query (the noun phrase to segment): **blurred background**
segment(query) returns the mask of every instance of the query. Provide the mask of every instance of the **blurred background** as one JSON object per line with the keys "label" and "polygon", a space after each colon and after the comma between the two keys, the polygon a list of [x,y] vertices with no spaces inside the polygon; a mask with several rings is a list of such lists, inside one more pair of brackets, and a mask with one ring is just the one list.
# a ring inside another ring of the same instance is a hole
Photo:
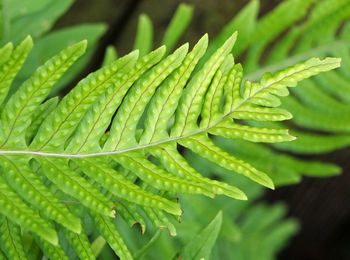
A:
{"label": "blurred background", "polygon": [[[301,224],[301,230],[278,255],[278,259],[350,259],[350,204],[348,199],[350,194],[350,165],[349,161],[350,148],[346,148],[325,155],[313,156],[299,156],[300,158],[309,160],[314,159],[335,163],[342,167],[344,173],[338,176],[324,179],[318,178],[303,177],[301,183],[295,185],[279,187],[274,191],[267,191],[260,200],[272,202],[284,201],[288,206],[288,216],[297,218]],[[207,0],[177,1],[165,0],[161,1],[151,0],[76,0],[72,7],[55,23],[53,30],[83,23],[104,23],[108,25],[107,31],[100,40],[91,60],[78,78],[83,76],[96,69],[101,65],[106,46],[111,45],[116,47],[120,56],[131,51],[137,27],[137,21],[140,14],[145,13],[151,18],[155,29],[154,36],[154,47],[159,45],[163,34],[173,14],[180,3],[186,2],[194,6],[194,15],[190,25],[180,42],[189,42],[193,44],[205,33],[209,33],[210,39],[215,36],[247,2],[246,0],[229,0],[211,1]],[[261,0],[259,16],[263,15],[276,7],[282,1],[272,0]]]}

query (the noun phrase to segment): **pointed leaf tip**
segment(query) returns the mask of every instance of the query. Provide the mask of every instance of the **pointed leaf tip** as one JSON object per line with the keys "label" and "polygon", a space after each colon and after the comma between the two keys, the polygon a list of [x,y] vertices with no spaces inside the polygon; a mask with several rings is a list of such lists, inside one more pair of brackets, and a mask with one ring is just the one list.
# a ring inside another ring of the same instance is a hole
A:
{"label": "pointed leaf tip", "polygon": [[200,39],[198,42],[199,45],[202,45],[202,43],[205,47],[205,49],[208,45],[209,40],[209,36],[208,33],[205,33]]}
{"label": "pointed leaf tip", "polygon": [[266,187],[271,188],[269,189],[275,190],[275,186],[272,180],[269,178],[269,181],[265,184],[267,184]]}
{"label": "pointed leaf tip", "polygon": [[9,51],[13,49],[13,47],[14,47],[12,42],[8,42],[4,47],[5,50],[6,48],[6,51]]}
{"label": "pointed leaf tip", "polygon": [[139,54],[139,50],[138,49],[133,51],[128,55],[137,56],[138,58]]}
{"label": "pointed leaf tip", "polygon": [[166,51],[166,45],[163,45],[156,50],[157,51],[158,51],[164,55]]}
{"label": "pointed leaf tip", "polygon": [[31,35],[27,35],[25,39],[23,40],[26,42],[33,42],[33,37],[32,39]]}
{"label": "pointed leaf tip", "polygon": [[77,47],[75,48],[79,49],[79,53],[83,54],[84,53],[85,53],[87,46],[88,42],[85,38],[85,40],[83,40],[79,42],[75,43],[77,44],[72,45],[72,47]]}
{"label": "pointed leaf tip", "polygon": [[189,47],[189,43],[186,43],[184,44],[177,49],[183,51],[185,52],[188,52]]}
{"label": "pointed leaf tip", "polygon": [[22,44],[26,46],[29,50],[30,49],[33,47],[34,43],[32,38],[29,34],[21,43],[20,45],[22,45]]}
{"label": "pointed leaf tip", "polygon": [[242,200],[248,200],[248,198],[244,192],[243,191],[240,197],[237,197],[237,199]]}
{"label": "pointed leaf tip", "polygon": [[88,40],[86,39],[83,40],[77,43],[78,44],[82,46],[82,48],[85,48],[86,49],[88,42]]}
{"label": "pointed leaf tip", "polygon": [[57,233],[53,230],[48,230],[46,234],[41,234],[43,238],[53,245],[56,246],[58,246],[59,242]]}
{"label": "pointed leaf tip", "polygon": [[226,40],[225,44],[227,43],[232,44],[232,48],[233,47],[236,41],[238,35],[238,31],[236,31]]}

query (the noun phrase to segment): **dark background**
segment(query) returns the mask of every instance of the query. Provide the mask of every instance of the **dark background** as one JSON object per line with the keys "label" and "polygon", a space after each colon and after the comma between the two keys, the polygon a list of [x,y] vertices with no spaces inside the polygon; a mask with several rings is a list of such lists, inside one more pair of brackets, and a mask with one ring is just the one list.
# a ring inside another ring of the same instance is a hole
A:
{"label": "dark background", "polygon": [[[298,235],[293,238],[290,243],[279,255],[278,259],[306,259],[310,260],[317,259],[350,259],[350,204],[348,198],[350,198],[350,168],[349,159],[350,149],[344,149],[331,154],[308,158],[338,163],[343,169],[343,174],[337,177],[324,179],[306,178],[298,185],[279,188],[275,191],[268,191],[263,199],[273,202],[278,201],[284,201],[289,206],[289,215],[298,218],[302,227]],[[205,33],[209,33],[212,39],[220,30],[247,2],[246,0],[229,0],[211,1],[207,0],[177,1],[165,0],[161,1],[151,0],[76,0],[71,9],[56,23],[55,29],[76,24],[102,22],[109,25],[109,30],[101,40],[98,49],[89,65],[81,76],[98,68],[101,63],[106,46],[113,45],[117,47],[118,53],[122,55],[131,51],[136,30],[137,18],[142,13],[149,14],[154,26],[155,46],[159,45],[160,40],[170,19],[180,2],[190,2],[194,7],[194,16],[190,26],[181,41],[193,43]],[[271,0],[260,0],[260,16],[273,9],[281,1]]]}

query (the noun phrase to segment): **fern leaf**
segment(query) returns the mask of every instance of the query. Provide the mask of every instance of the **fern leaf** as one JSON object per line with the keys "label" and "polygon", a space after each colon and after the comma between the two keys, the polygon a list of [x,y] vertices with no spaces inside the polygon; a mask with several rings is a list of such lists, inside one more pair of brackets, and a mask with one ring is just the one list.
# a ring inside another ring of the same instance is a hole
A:
{"label": "fern leaf", "polygon": [[77,255],[80,259],[94,260],[95,258],[94,254],[93,252],[88,238],[84,231],[79,234],[77,234],[68,230],[64,228],[63,231],[64,234],[69,243]]}
{"label": "fern leaf", "polygon": [[252,0],[229,22],[213,40],[209,46],[206,54],[203,61],[205,61],[220,47],[222,43],[230,37],[235,31],[239,31],[239,38],[233,50],[233,53],[235,57],[242,53],[247,47],[251,40],[252,33],[256,27],[258,13],[260,4],[258,0]]}
{"label": "fern leaf", "polygon": [[274,144],[274,146],[281,150],[290,151],[301,154],[315,154],[326,153],[335,150],[343,148],[350,145],[350,139],[349,135],[343,134],[330,135],[310,133],[299,131],[293,130],[292,133],[293,135],[299,137],[295,141],[288,143],[287,142]]}
{"label": "fern leaf", "polygon": [[208,36],[204,35],[193,48],[193,49],[185,58],[181,66],[176,70],[170,76],[159,88],[150,102],[145,119],[145,125],[147,125],[142,134],[139,143],[141,144],[145,144],[161,140],[169,136],[167,132],[167,129],[169,121],[176,109],[184,87],[187,81],[199,60],[205,52],[208,42]]}
{"label": "fern leaf", "polygon": [[202,105],[202,100],[210,83],[213,76],[214,76],[215,72],[224,60],[225,56],[230,52],[236,40],[237,34],[238,33],[234,33],[223,45],[222,47],[217,50],[204,66],[199,73],[194,76],[188,84],[179,102],[178,108],[176,113],[175,122],[171,132],[171,136],[183,135],[189,132],[193,131],[196,126],[197,119],[201,111]]}
{"label": "fern leaf", "polygon": [[295,137],[290,135],[288,130],[284,129],[273,129],[253,127],[249,126],[236,124],[228,121],[223,121],[218,124],[213,128],[209,130],[210,134],[222,136],[230,139],[241,138],[249,141],[256,142],[274,143],[279,142],[291,141],[296,139]]}
{"label": "fern leaf", "polygon": [[201,116],[202,119],[200,123],[200,128],[210,127],[210,125],[214,124],[220,120],[221,112],[221,103],[223,96],[224,86],[229,82],[226,82],[231,68],[233,67],[234,61],[232,55],[229,55],[224,61],[220,68],[217,71],[209,88],[204,100]]}
{"label": "fern leaf", "polygon": [[26,229],[28,229],[38,234],[48,241],[53,244],[57,244],[58,240],[57,233],[35,212],[25,204],[15,192],[10,189],[3,178],[0,176],[0,213],[7,217],[12,221],[17,224]]}
{"label": "fern leaf", "polygon": [[115,211],[113,210],[114,206],[105,196],[78,173],[69,168],[67,159],[57,158],[38,158],[39,163],[41,164],[43,168],[42,173],[59,188],[59,189],[77,199],[85,206],[99,213],[110,217],[114,217]]}
{"label": "fern leaf", "polygon": [[69,212],[69,211],[48,189],[41,181],[35,173],[29,168],[28,161],[25,157],[19,158],[15,156],[1,156],[0,161],[3,168],[3,175],[11,187],[25,200],[41,211],[46,217],[50,218],[72,230],[73,232],[80,233],[81,228],[79,219]]}
{"label": "fern leaf", "polygon": [[21,232],[20,227],[13,223],[7,218],[3,216],[0,216],[0,246],[2,250],[6,253],[8,259],[27,259],[21,240]]}
{"label": "fern leaf", "polygon": [[13,147],[25,147],[25,130],[30,123],[31,115],[35,109],[46,97],[49,93],[51,88],[55,83],[72,64],[84,53],[87,43],[85,41],[80,43],[70,46],[38,68],[31,78],[24,82],[22,86],[18,90],[7,102],[1,115],[0,122],[2,126],[1,133],[2,134],[1,147],[6,147],[6,145],[10,145]]}
{"label": "fern leaf", "polygon": [[44,121],[38,131],[38,133],[31,144],[32,149],[48,149],[51,147],[54,149],[58,147],[63,150],[65,141],[75,129],[76,125],[84,115],[89,108],[108,87],[119,80],[134,64],[137,58],[137,52],[133,52],[109,65],[91,74],[86,78],[79,82],[77,86],[60,102],[58,106]]}
{"label": "fern leaf", "polygon": [[40,247],[38,246],[32,233],[28,232],[22,232],[21,240],[23,244],[25,252],[26,252],[26,257],[29,259],[37,259],[41,257],[42,253]]}
{"label": "fern leaf", "polygon": [[101,184],[104,188],[108,190],[116,196],[141,205],[150,206],[161,209],[161,210],[165,210],[171,213],[176,213],[180,211],[180,209],[178,205],[161,197],[145,191],[139,188],[140,187],[122,177],[118,172],[112,169],[103,161],[94,159],[94,160],[88,158],[77,161],[78,165],[82,167],[84,173]]}
{"label": "fern leaf", "polygon": [[207,191],[212,191],[213,195],[218,194],[222,194],[228,196],[232,198],[241,199],[246,199],[245,195],[242,191],[237,188],[226,183],[213,180],[203,177],[200,173],[196,172],[180,154],[176,151],[176,146],[168,145],[164,145],[159,148],[153,148],[150,152],[160,159],[163,166],[166,170],[180,177],[195,181],[195,182],[202,183],[203,188],[209,189]]}
{"label": "fern leaf", "polygon": [[12,53],[13,49],[13,45],[10,41],[10,43],[8,43],[0,49],[0,66],[1,66],[6,62],[8,61]]}
{"label": "fern leaf", "polygon": [[176,230],[175,226],[171,223],[165,214],[161,212],[155,212],[154,209],[147,207],[143,207],[142,209],[146,214],[149,219],[155,227],[162,229],[167,229],[169,233],[170,236],[176,236]]}
{"label": "fern leaf", "polygon": [[208,259],[210,255],[211,249],[213,247],[216,240],[219,234],[222,224],[222,212],[220,211],[215,217],[208,225],[205,229],[204,229],[191,240],[186,246],[183,250],[183,255],[184,259]]}
{"label": "fern leaf", "polygon": [[[305,80],[302,84],[302,91],[299,91],[298,88],[293,89],[293,94],[299,99],[301,103],[308,107],[331,114],[335,115],[342,114],[348,114],[350,111],[350,109],[348,105],[342,102],[333,96],[319,90],[319,88],[313,80]],[[342,93],[343,97],[347,94],[343,91],[341,86],[335,81],[331,81],[338,86],[338,91]],[[341,79],[341,75],[336,75]],[[326,83],[331,82],[330,80]],[[339,92],[339,96],[341,95]]]}
{"label": "fern leaf", "polygon": [[280,121],[287,120],[292,118],[292,114],[286,110],[285,109],[275,108],[271,108],[259,107],[248,104],[246,104],[236,109],[235,112],[230,115],[233,119],[243,119],[247,120],[264,121]]}
{"label": "fern leaf", "polygon": [[65,253],[61,246],[59,244],[57,245],[53,245],[44,240],[39,237],[35,237],[35,239],[37,243],[45,255],[46,256],[50,259],[57,259],[68,260],[68,258]]}
{"label": "fern leaf", "polygon": [[136,35],[133,49],[135,50],[139,50],[140,56],[141,57],[145,56],[147,54],[152,50],[153,40],[153,30],[152,23],[150,19],[147,15],[143,14],[139,16],[138,27]]}
{"label": "fern leaf", "polygon": [[335,115],[331,114],[326,114],[322,111],[316,111],[306,106],[302,106],[296,99],[292,97],[287,97],[289,98],[284,100],[284,106],[290,110],[290,111],[296,115],[293,121],[297,125],[298,125],[314,129],[319,130],[334,132],[350,132],[350,121],[346,118],[344,114],[339,114]]}
{"label": "fern leaf", "polygon": [[[182,179],[170,174],[144,158],[143,154],[134,152],[121,156],[115,157],[115,160],[119,162],[124,167],[130,170],[136,174],[140,178],[145,182],[154,187],[161,190],[166,190],[176,192],[187,193],[202,194],[211,197],[213,194],[206,189],[202,187],[202,185],[183,179]],[[178,209],[172,213],[180,215],[182,211]]]}
{"label": "fern leaf", "polygon": [[[157,50],[152,52],[144,57],[135,65],[134,69],[129,72],[126,77],[117,84],[107,89],[98,101],[91,108],[81,122],[77,130],[77,132],[65,151],[82,151],[93,148],[100,150],[99,140],[105,132],[106,129],[109,125],[115,112],[116,107],[118,107],[122,101],[124,96],[135,81],[148,69],[157,63],[162,57],[164,50],[162,47]],[[111,134],[114,130],[114,122],[111,127]],[[84,138],[84,142],[80,141]]]}
{"label": "fern leaf", "polygon": [[109,45],[106,49],[103,62],[102,65],[102,67],[110,64],[118,58],[118,54],[115,48],[113,47],[115,46]]}
{"label": "fern leaf", "polygon": [[89,213],[92,217],[96,227],[99,231],[101,234],[106,240],[110,246],[119,257],[122,260],[128,260],[133,259],[132,255],[123,240],[120,234],[112,220],[96,213]]}
{"label": "fern leaf", "polygon": [[131,227],[136,224],[139,224],[141,228],[141,234],[144,234],[146,230],[146,223],[144,219],[140,214],[137,209],[137,206],[133,204],[126,201],[120,202],[122,201],[119,201],[118,208],[118,212],[122,217],[128,224]]}
{"label": "fern leaf", "polygon": [[[11,84],[18,72],[21,68],[33,46],[33,40],[29,36],[24,40],[14,49],[9,58],[0,68],[0,77],[1,81],[0,86],[0,104],[2,104],[7,96],[10,89]],[[9,48],[8,53],[13,48]]]}
{"label": "fern leaf", "polygon": [[165,32],[162,42],[166,47],[168,53],[172,50],[177,42],[188,26],[192,18],[193,9],[190,5],[184,4],[180,4],[176,10],[175,14],[174,14],[170,23]]}
{"label": "fern leaf", "polygon": [[58,103],[58,97],[56,97],[48,100],[43,103],[43,104],[39,105],[33,113],[31,119],[31,123],[26,130],[25,136],[26,144],[30,143],[37,132],[38,129],[44,120],[56,107]]}
{"label": "fern leaf", "polygon": [[314,41],[321,41],[323,40],[318,36],[321,35],[325,38],[327,31],[337,30],[336,29],[343,21],[349,18],[350,12],[350,3],[346,0],[340,0],[335,2],[330,0],[326,0],[318,3],[313,9],[307,22],[303,26],[302,35],[299,43],[295,50],[295,53],[300,53],[307,50],[312,48]]}
{"label": "fern leaf", "polygon": [[[155,226],[167,228],[172,236],[177,232],[167,214],[181,216],[182,210],[176,200],[175,193],[200,194],[210,197],[221,194],[238,199],[247,199],[246,195],[238,188],[223,182],[207,179],[195,170],[178,150],[183,146],[204,158],[270,188],[275,187],[270,177],[246,162],[227,152],[228,148],[215,142],[209,135],[231,139],[244,139],[256,142],[280,142],[294,139],[286,130],[263,127],[253,122],[242,123],[233,119],[274,121],[290,118],[291,114],[286,110],[277,108],[280,104],[279,97],[289,95],[287,87],[293,87],[301,80],[339,66],[339,59],[311,59],[273,74],[265,74],[260,82],[254,83],[247,81],[241,86],[243,71],[241,65],[235,64],[231,52],[237,36],[235,32],[195,73],[198,62],[205,54],[208,43],[206,34],[188,54],[188,44],[183,45],[170,55],[162,58],[166,51],[164,46],[145,55],[139,60],[137,51],[109,63],[103,68],[89,75],[59,102],[54,99],[42,103],[55,83],[85,49],[85,42],[68,47],[37,70],[8,100],[1,113],[1,140],[0,161],[1,167],[0,186],[0,213],[23,229],[32,231],[46,257],[65,259],[65,252],[58,245],[57,234],[50,221],[62,225],[63,232],[79,257],[88,259],[93,257],[87,236],[81,227],[79,216],[85,221],[87,209],[101,235],[121,259],[133,259],[113,220],[120,205],[120,214],[130,226],[135,222],[139,222],[143,231],[146,226],[146,218],[137,212],[140,207]],[[21,65],[19,60],[12,64],[17,47],[1,67],[4,72],[10,62],[14,68]],[[68,210],[64,203],[70,201],[82,211]],[[310,174],[321,165],[316,165],[307,170]],[[295,177],[296,173],[290,170],[290,176]],[[33,209],[39,210],[39,215]]]}
{"label": "fern leaf", "polygon": [[348,85],[349,83],[348,79],[338,73],[334,73],[330,72],[325,75],[318,77],[319,87],[323,88],[326,92],[333,95],[345,103],[348,104],[350,103],[350,93]]}
{"label": "fern leaf", "polygon": [[258,60],[262,53],[266,45],[274,39],[278,35],[284,30],[294,23],[301,19],[306,13],[311,5],[316,0],[289,0],[291,1],[286,1],[277,6],[276,8],[265,16],[257,23],[256,28],[254,34],[250,38],[250,42],[253,43],[247,55],[246,59],[245,68],[247,72],[255,71],[256,67],[254,67],[258,64]]}
{"label": "fern leaf", "polygon": [[[48,4],[47,5],[47,1],[44,7],[42,4],[40,9],[33,12],[28,13],[27,15],[23,15],[19,18],[15,19],[9,32],[9,38],[14,40],[15,43],[29,34],[33,35],[38,36],[49,30],[53,25],[55,20],[67,10],[73,1],[71,0],[65,0]],[[15,9],[17,8],[16,1],[10,5]],[[12,6],[15,5],[15,8]]]}
{"label": "fern leaf", "polygon": [[[111,136],[107,141],[104,147],[105,150],[115,150],[124,146],[130,146],[130,144],[136,144],[135,133],[138,122],[142,115],[141,112],[145,109],[155,90],[164,79],[174,70],[179,66],[187,53],[188,45],[185,45],[181,47],[171,55],[166,58],[145,75],[141,83],[134,86],[125,98],[113,123],[111,129]],[[124,125],[121,129],[119,125]]]}
{"label": "fern leaf", "polygon": [[[200,135],[193,136],[180,141],[180,145],[181,144],[198,154],[211,161],[218,164],[224,168],[228,169],[243,175],[267,187],[273,189],[274,187],[272,180],[264,173],[256,169],[250,165],[242,161],[237,159],[217,146],[205,135],[202,134]],[[244,197],[240,198],[244,200]]]}

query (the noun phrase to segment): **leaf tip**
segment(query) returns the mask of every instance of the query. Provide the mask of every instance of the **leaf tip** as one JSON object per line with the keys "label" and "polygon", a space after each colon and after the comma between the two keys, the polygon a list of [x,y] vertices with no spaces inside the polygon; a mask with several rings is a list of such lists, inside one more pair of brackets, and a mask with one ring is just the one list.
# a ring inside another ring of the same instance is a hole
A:
{"label": "leaf tip", "polygon": [[33,47],[34,43],[32,38],[31,35],[29,35],[22,41],[21,46],[22,44],[26,46],[27,46],[28,49],[31,49]]}
{"label": "leaf tip", "polygon": [[209,37],[208,33],[205,33],[201,38],[198,43],[201,44],[205,45],[206,46],[207,46],[209,41]]}

